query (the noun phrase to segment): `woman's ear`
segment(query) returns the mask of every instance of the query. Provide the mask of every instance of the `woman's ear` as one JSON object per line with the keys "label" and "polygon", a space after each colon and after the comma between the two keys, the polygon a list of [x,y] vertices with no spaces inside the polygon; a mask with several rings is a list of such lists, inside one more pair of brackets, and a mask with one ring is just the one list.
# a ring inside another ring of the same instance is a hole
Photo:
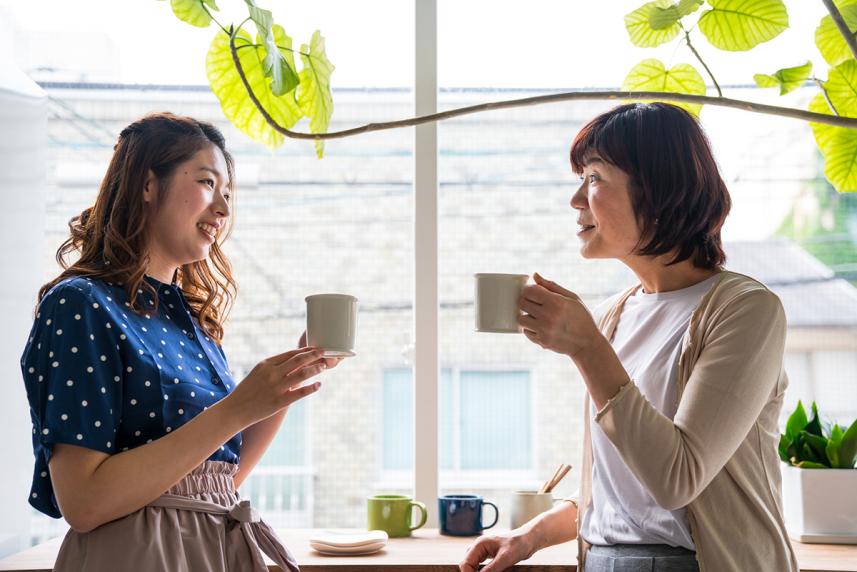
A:
{"label": "woman's ear", "polygon": [[158,179],[150,168],[147,172],[146,179],[144,182],[143,195],[144,202],[151,203],[155,203],[158,195]]}

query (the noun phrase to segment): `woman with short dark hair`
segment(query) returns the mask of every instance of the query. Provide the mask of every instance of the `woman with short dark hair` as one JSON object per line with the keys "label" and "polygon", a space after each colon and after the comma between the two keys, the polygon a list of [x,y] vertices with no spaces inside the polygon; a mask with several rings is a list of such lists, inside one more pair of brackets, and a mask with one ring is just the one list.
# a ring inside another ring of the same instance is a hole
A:
{"label": "woman with short dark hair", "polygon": [[483,572],[498,572],[547,546],[578,538],[580,569],[586,572],[669,570],[673,572],[771,570],[798,571],[782,518],[777,424],[787,383],[783,367],[786,321],[780,300],[755,279],[722,269],[725,257],[719,233],[730,208],[729,196],[703,131],[693,116],[675,105],[654,103],[621,105],[595,118],[577,135],[571,149],[571,165],[582,181],[570,204],[577,211],[581,253],[585,258],[615,258],[634,271],[640,283],[600,305],[592,316],[576,294],[536,274],[534,285],[526,287],[520,301],[520,324],[526,337],[536,345],[568,356],[581,373],[587,391],[584,413],[584,451],[579,494],[505,536],[482,537],[467,552],[460,570],[474,572],[482,559],[493,558]]}

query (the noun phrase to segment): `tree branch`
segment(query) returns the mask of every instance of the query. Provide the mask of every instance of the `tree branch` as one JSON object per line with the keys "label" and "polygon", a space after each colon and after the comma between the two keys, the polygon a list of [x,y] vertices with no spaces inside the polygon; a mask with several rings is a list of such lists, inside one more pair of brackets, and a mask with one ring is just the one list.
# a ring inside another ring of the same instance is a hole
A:
{"label": "tree branch", "polygon": [[712,72],[706,64],[700,55],[692,44],[690,40],[689,32],[685,30],[683,24],[681,27],[685,34],[685,38],[686,44],[691,51],[704,68],[708,74],[712,81],[717,91],[719,97],[723,97],[722,91],[719,85]]}
{"label": "tree branch", "polygon": [[857,129],[857,118],[836,116],[811,112],[805,110],[775,106],[728,98],[665,92],[641,91],[584,91],[560,93],[494,102],[489,102],[401,120],[369,124],[349,129],[334,132],[314,134],[291,131],[279,125],[261,104],[249,85],[235,47],[235,37],[231,36],[230,41],[233,62],[251,101],[266,121],[275,131],[289,138],[305,140],[325,140],[343,138],[364,133],[419,125],[485,111],[511,108],[574,100],[661,100],[686,103],[707,104],[738,109],[751,112],[797,119],[853,129]]}
{"label": "tree branch", "polygon": [[833,0],[822,0],[825,6],[830,14],[833,21],[849,47],[854,58],[857,59],[857,37],[850,31],[839,10],[836,6]]}

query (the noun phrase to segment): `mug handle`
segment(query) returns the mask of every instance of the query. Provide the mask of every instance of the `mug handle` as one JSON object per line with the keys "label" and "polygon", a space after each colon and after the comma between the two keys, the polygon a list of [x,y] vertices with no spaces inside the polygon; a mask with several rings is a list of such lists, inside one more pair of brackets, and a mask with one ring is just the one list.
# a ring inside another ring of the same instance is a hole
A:
{"label": "mug handle", "polygon": [[417,501],[412,501],[409,506],[409,510],[410,509],[415,506],[420,509],[421,515],[421,519],[419,523],[415,526],[410,528],[411,531],[418,529],[425,525],[427,518],[427,509],[424,503]]}
{"label": "mug handle", "polygon": [[499,511],[496,505],[489,501],[484,501],[482,505],[488,505],[494,508],[495,512],[495,519],[490,525],[486,526],[482,525],[483,531],[491,528],[497,524],[499,517]]}

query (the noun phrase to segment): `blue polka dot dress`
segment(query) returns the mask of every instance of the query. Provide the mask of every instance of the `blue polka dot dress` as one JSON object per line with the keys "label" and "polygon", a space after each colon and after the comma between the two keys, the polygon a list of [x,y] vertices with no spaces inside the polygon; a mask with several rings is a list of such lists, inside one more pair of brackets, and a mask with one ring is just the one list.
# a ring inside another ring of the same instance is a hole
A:
{"label": "blue polka dot dress", "polygon": [[[113,454],[144,445],[170,433],[227,395],[235,386],[223,350],[200,329],[179,287],[145,277],[158,294],[158,308],[142,288],[137,295],[147,313],[138,314],[132,310],[123,286],[81,277],[68,278],[51,289],[42,300],[21,361],[33,427],[32,441],[36,460],[29,502],[38,510],[53,517],[61,517],[47,467],[55,443],[64,443]],[[208,460],[238,464],[242,435],[237,434],[219,448]]]}

